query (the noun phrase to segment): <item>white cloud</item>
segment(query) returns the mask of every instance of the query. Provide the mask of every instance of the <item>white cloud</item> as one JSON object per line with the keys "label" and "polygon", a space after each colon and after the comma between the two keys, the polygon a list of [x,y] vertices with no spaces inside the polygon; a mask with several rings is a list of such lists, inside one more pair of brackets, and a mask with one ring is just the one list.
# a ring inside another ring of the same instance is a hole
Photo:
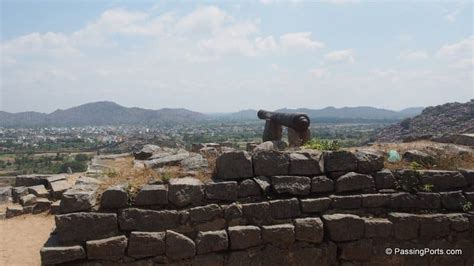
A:
{"label": "white cloud", "polygon": [[452,68],[457,68],[461,69],[468,68],[472,68],[474,65],[474,58],[471,58],[467,59],[461,59],[449,65]]}
{"label": "white cloud", "polygon": [[311,32],[297,32],[293,33],[288,33],[280,36],[280,42],[283,49],[290,50],[295,50],[297,51],[301,49],[314,49],[321,48],[325,46],[323,42],[317,41],[311,39]]}
{"label": "white cloud", "polygon": [[255,39],[255,43],[256,47],[259,51],[266,52],[274,52],[278,50],[278,45],[272,35],[267,37],[258,37]]}
{"label": "white cloud", "polygon": [[191,32],[197,30],[208,30],[215,31],[219,29],[223,26],[225,22],[226,22],[232,19],[226,12],[215,6],[205,6],[197,9],[179,20],[176,25],[176,29],[183,32]]}
{"label": "white cloud", "polygon": [[403,51],[399,54],[399,58],[405,60],[421,60],[426,59],[429,57],[427,53],[424,51]]}
{"label": "white cloud", "polygon": [[351,63],[355,62],[353,51],[352,49],[348,49],[346,50],[340,50],[331,52],[326,54],[324,57],[326,61],[334,62]]}
{"label": "white cloud", "polygon": [[311,77],[318,79],[324,78],[328,76],[329,74],[329,73],[326,69],[320,68],[313,68],[315,69],[310,69],[309,74],[310,72]]}
{"label": "white cloud", "polygon": [[326,2],[333,4],[349,4],[360,3],[360,0],[326,0]]}
{"label": "white cloud", "polygon": [[441,47],[436,55],[450,57],[463,56],[470,55],[471,58],[473,56],[474,46],[474,36],[471,36],[467,38],[460,41],[456,43],[451,44],[447,44]]}

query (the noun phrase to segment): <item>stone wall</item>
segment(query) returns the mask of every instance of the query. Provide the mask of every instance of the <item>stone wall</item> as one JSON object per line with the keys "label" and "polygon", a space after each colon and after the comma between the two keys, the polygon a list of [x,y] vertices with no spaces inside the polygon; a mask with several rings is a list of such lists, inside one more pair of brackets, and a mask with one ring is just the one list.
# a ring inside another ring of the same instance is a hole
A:
{"label": "stone wall", "polygon": [[[165,264],[192,265],[438,265],[472,265],[474,261],[474,213],[468,211],[474,199],[474,170],[446,171],[423,171],[403,170],[392,172],[383,168],[383,157],[370,152],[291,152],[260,151],[252,154],[245,152],[228,152],[219,157],[216,163],[216,180],[205,184],[194,178],[171,179],[169,184],[144,185],[132,198],[124,187],[111,187],[102,194],[98,206],[84,203],[89,197],[70,196],[88,208],[61,208],[62,214],[55,216],[56,228],[42,250],[41,255],[43,264],[80,263],[99,263],[142,265]],[[385,249],[392,248],[408,252],[427,247],[434,249],[439,255],[412,256],[387,255]],[[463,255],[440,255],[441,249],[462,249]]]}

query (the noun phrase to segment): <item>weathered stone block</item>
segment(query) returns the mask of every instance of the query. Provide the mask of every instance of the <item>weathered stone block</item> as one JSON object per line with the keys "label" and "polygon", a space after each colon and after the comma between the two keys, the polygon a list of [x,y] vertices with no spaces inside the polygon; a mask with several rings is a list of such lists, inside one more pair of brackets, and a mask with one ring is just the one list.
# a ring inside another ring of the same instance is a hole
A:
{"label": "weathered stone block", "polygon": [[60,214],[60,200],[56,201],[51,204],[51,209],[50,207],[51,214]]}
{"label": "weathered stone block", "polygon": [[19,203],[23,206],[31,206],[35,204],[38,198],[34,195],[32,194],[28,194],[24,196],[23,196],[19,199]]}
{"label": "weathered stone block", "polygon": [[467,185],[474,185],[474,169],[459,169],[460,172],[464,177],[466,181]]}
{"label": "weathered stone block", "polygon": [[198,222],[209,221],[214,219],[218,217],[222,217],[223,215],[223,211],[219,205],[215,204],[211,204],[205,206],[197,207],[189,209],[190,218],[191,222]]}
{"label": "weathered stone block", "polygon": [[14,205],[12,206],[8,206],[6,209],[5,217],[8,218],[10,218],[21,215],[25,213],[23,207],[19,205]]}
{"label": "weathered stone block", "polygon": [[360,195],[340,196],[331,195],[330,197],[331,201],[331,207],[335,209],[357,209],[361,207],[362,201],[362,196]]}
{"label": "weathered stone block", "polygon": [[229,220],[241,218],[243,214],[242,205],[235,203],[223,207],[224,211],[224,216],[226,220]]}
{"label": "weathered stone block", "polygon": [[320,175],[323,171],[324,166],[322,158],[322,153],[316,151],[312,152],[306,151],[302,151],[300,152],[294,152],[289,154],[290,166],[289,174],[294,175],[313,176]]}
{"label": "weathered stone block", "polygon": [[327,232],[330,239],[337,242],[344,241],[356,240],[362,238],[364,234],[364,220],[358,216],[350,214],[332,214],[328,215],[323,215],[324,225],[325,231]]}
{"label": "weathered stone block", "polygon": [[372,218],[368,219],[365,219],[365,237],[368,238],[387,238],[391,236],[392,234],[392,227],[393,225],[391,221],[387,219],[383,218]]}
{"label": "weathered stone block", "polygon": [[216,219],[209,221],[201,223],[195,225],[194,229],[197,231],[201,231],[205,232],[208,231],[212,231],[221,230],[226,228],[226,220],[222,218],[216,218]]}
{"label": "weathered stone block", "polygon": [[295,265],[338,265],[337,256],[337,247],[332,241],[327,244],[323,244],[316,246],[318,247],[312,246],[297,247],[291,250],[292,260]]}
{"label": "weathered stone block", "polygon": [[280,224],[276,225],[262,226],[262,238],[264,242],[272,244],[278,246],[287,247],[295,241],[295,227],[291,224]]}
{"label": "weathered stone block", "polygon": [[438,193],[418,192],[416,196],[417,196],[418,202],[417,200],[418,208],[423,209],[439,209],[441,206],[441,197],[439,193]]}
{"label": "weathered stone block", "polygon": [[229,152],[226,152],[219,156],[216,161],[217,177],[221,179],[236,179],[249,178],[253,177],[253,170],[252,159],[251,155],[247,152],[243,151],[233,151]]}
{"label": "weathered stone block", "polygon": [[128,256],[135,258],[142,258],[155,256],[160,255],[165,253],[165,232],[131,232],[130,235],[128,247]]}
{"label": "weathered stone block", "polygon": [[270,201],[271,213],[273,218],[278,219],[284,219],[288,218],[297,217],[301,215],[301,213],[298,199],[297,198],[293,198],[291,199]]}
{"label": "weathered stone block", "polygon": [[200,203],[204,197],[203,186],[202,182],[197,179],[189,177],[185,177],[183,178],[179,178],[171,179],[169,183],[169,201],[179,207],[183,207],[192,204],[196,205]]}
{"label": "weathered stone block", "polygon": [[325,172],[349,172],[357,170],[357,158],[353,153],[346,151],[341,150],[341,151],[324,152],[323,156],[324,160],[324,168]]}
{"label": "weathered stone block", "polygon": [[418,206],[418,201],[417,196],[416,194],[412,194],[405,192],[401,192],[399,193],[395,193],[391,194],[390,203],[391,208],[417,208]]}
{"label": "weathered stone block", "polygon": [[268,177],[262,176],[258,176],[260,177],[256,177],[253,179],[257,184],[260,188],[264,195],[268,195],[271,191],[271,179]]}
{"label": "weathered stone block", "polygon": [[262,192],[258,184],[252,179],[245,179],[239,184],[238,189],[238,197],[243,198],[243,197],[256,196],[260,196]]}
{"label": "weathered stone block", "polygon": [[81,259],[86,258],[86,254],[83,247],[79,245],[74,246],[58,247],[43,247],[40,251],[41,259],[41,263],[44,265],[59,264]]}
{"label": "weathered stone block", "polygon": [[196,246],[197,254],[203,254],[207,253],[227,250],[228,246],[228,238],[226,230],[220,230],[218,231],[199,232],[196,238]]}
{"label": "weathered stone block", "polygon": [[450,210],[462,210],[463,204],[467,201],[463,194],[462,195],[462,191],[454,191],[450,192],[442,192],[440,193],[442,206],[447,209]]}
{"label": "weathered stone block", "polygon": [[205,193],[207,198],[213,200],[222,200],[233,201],[237,200],[238,194],[238,185],[236,181],[225,181],[227,182],[222,182],[210,183],[205,185]]}
{"label": "weathered stone block", "polygon": [[15,187],[23,186],[27,186],[27,187],[31,186],[42,185],[47,185],[47,180],[45,179],[51,175],[30,174],[32,175],[18,175],[15,179]]}
{"label": "weathered stone block", "polygon": [[272,176],[272,186],[274,191],[281,194],[286,193],[293,195],[307,195],[310,193],[311,185],[311,180],[309,177],[299,176]]}
{"label": "weathered stone block", "polygon": [[321,243],[323,239],[324,234],[324,230],[323,223],[320,218],[302,218],[294,220],[295,230],[295,234],[296,240],[304,241],[312,243]]}
{"label": "weathered stone block", "polygon": [[408,162],[416,162],[423,165],[432,165],[436,163],[436,161],[434,157],[424,152],[417,150],[407,150],[403,155],[402,159]]}
{"label": "weathered stone block", "polygon": [[311,192],[316,193],[323,193],[330,192],[334,191],[334,184],[333,180],[328,178],[325,176],[316,176],[311,179]]}
{"label": "weathered stone block", "polygon": [[466,186],[467,182],[462,174],[456,171],[431,170],[418,170],[420,183],[423,185],[433,185],[433,191],[443,191],[450,190],[458,188],[462,188]]}
{"label": "weathered stone block", "polygon": [[166,256],[174,260],[190,258],[196,254],[196,250],[195,243],[189,238],[184,235],[177,233],[173,231],[167,230],[166,233]]}
{"label": "weathered stone block", "polygon": [[137,194],[134,201],[134,205],[139,206],[165,205],[168,204],[168,188],[164,185],[144,185]]}
{"label": "weathered stone block", "polygon": [[253,161],[254,169],[254,174],[257,176],[271,176],[284,175],[288,175],[289,171],[289,155],[286,153],[275,151],[259,151],[254,153],[252,157]]}
{"label": "weathered stone block", "polygon": [[193,258],[192,265],[195,266],[221,266],[225,265],[225,260],[223,255],[219,254],[208,254],[204,255],[200,255]]}
{"label": "weathered stone block", "polygon": [[266,202],[259,202],[261,203],[256,203],[242,204],[243,216],[243,217],[249,221],[249,223],[254,224],[260,225],[261,224],[266,224],[272,220],[270,208],[270,203]]}
{"label": "weathered stone block", "polygon": [[419,214],[418,217],[420,225],[419,231],[420,237],[425,238],[433,238],[444,237],[448,235],[450,231],[450,223],[446,216],[441,214]]}
{"label": "weathered stone block", "polygon": [[418,237],[419,221],[416,215],[405,213],[389,213],[388,218],[393,224],[393,232],[396,239],[401,240],[405,240],[414,239]]}
{"label": "weathered stone block", "polygon": [[48,198],[50,195],[49,191],[47,190],[46,189],[44,185],[35,185],[37,186],[32,186],[28,187],[28,191],[30,194],[34,194],[35,196],[44,198]]}
{"label": "weathered stone block", "polygon": [[470,225],[468,217],[464,214],[452,213],[454,214],[446,214],[446,216],[450,223],[450,228],[455,231],[457,232],[461,232],[469,230],[469,227]]}
{"label": "weathered stone block", "polygon": [[53,197],[53,198],[58,199],[60,199],[65,191],[66,191],[71,188],[71,184],[66,180],[57,180],[57,181],[49,183]]}
{"label": "weathered stone block", "polygon": [[153,232],[162,231],[175,228],[179,226],[180,222],[180,216],[178,212],[174,210],[164,210],[160,211],[150,210],[146,210],[134,208],[129,208],[121,210],[119,217],[119,222],[121,230],[130,231],[136,230],[139,231],[148,231]]}
{"label": "weathered stone block", "polygon": [[70,189],[63,193],[60,205],[60,213],[67,213],[83,211],[88,211],[96,204],[97,196],[98,196],[97,189],[97,185],[89,185],[83,184],[85,185],[75,185]]}
{"label": "weathered stone block", "polygon": [[375,175],[375,180],[376,188],[380,190],[381,189],[391,189],[395,188],[395,178],[392,172],[388,169],[384,169],[380,171],[378,171]]}
{"label": "weathered stone block", "polygon": [[326,210],[330,207],[331,203],[331,199],[327,197],[323,197],[325,198],[307,199],[300,199],[302,211],[305,213],[317,213],[322,212]]}
{"label": "weathered stone block", "polygon": [[89,240],[94,240],[114,236],[118,234],[117,215],[114,213],[93,213],[82,212],[76,213],[58,215],[55,216],[56,229],[58,240],[64,243],[71,242],[77,243]]}
{"label": "weathered stone block", "polygon": [[230,249],[235,250],[245,249],[262,244],[262,240],[260,228],[256,226],[252,226],[239,226],[229,227],[228,230],[230,242]]}
{"label": "weathered stone block", "polygon": [[382,169],[383,169],[384,163],[384,157],[380,154],[379,154],[375,151],[370,151],[366,150],[364,151],[359,151],[355,153],[355,156],[357,160],[357,171],[358,173],[369,174],[374,173]]}
{"label": "weathered stone block", "polygon": [[45,198],[39,198],[36,202],[36,203],[32,211],[35,215],[36,214],[43,212],[48,211],[52,208],[51,207],[52,202]]}
{"label": "weathered stone block", "polygon": [[128,199],[129,201],[128,195],[124,188],[121,186],[114,186],[106,189],[103,193],[101,197],[101,208],[108,209],[115,209],[124,208],[128,206]]}
{"label": "weathered stone block", "polygon": [[361,190],[372,188],[374,187],[374,184],[372,176],[351,172],[339,177],[336,181],[336,192],[356,191]]}
{"label": "weathered stone block", "polygon": [[399,189],[407,191],[414,191],[417,187],[419,184],[418,174],[415,170],[407,169],[404,169],[400,170],[396,170],[394,173],[396,180],[396,185],[397,189]]}
{"label": "weathered stone block", "polygon": [[117,236],[104,239],[87,241],[86,244],[87,251],[87,255],[88,259],[108,260],[115,261],[125,256],[125,251],[127,247],[127,238],[124,236]]}
{"label": "weathered stone block", "polygon": [[389,205],[391,197],[389,194],[363,194],[362,197],[362,207],[369,208],[376,208],[385,207]]}
{"label": "weathered stone block", "polygon": [[12,190],[12,198],[13,202],[17,203],[21,197],[28,194],[28,188],[23,186],[19,186],[21,187],[13,187]]}
{"label": "weathered stone block", "polygon": [[67,178],[66,175],[62,174],[56,174],[58,175],[54,175],[46,177],[46,182],[45,186],[49,189],[53,188],[51,187],[52,183],[60,181],[64,181],[68,179]]}
{"label": "weathered stone block", "polygon": [[367,261],[371,258],[372,254],[372,242],[371,240],[363,239],[364,240],[353,241],[355,242],[342,243],[338,245],[338,246],[340,250],[340,254],[339,258],[342,259],[350,261]]}

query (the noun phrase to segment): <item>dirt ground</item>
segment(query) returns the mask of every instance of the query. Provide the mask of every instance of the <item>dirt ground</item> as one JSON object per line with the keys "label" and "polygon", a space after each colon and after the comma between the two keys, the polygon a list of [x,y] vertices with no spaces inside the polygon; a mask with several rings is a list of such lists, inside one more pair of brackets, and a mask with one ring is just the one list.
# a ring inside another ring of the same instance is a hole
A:
{"label": "dirt ground", "polygon": [[54,225],[54,216],[43,214],[37,215],[24,215],[4,220],[0,220],[0,265],[40,265],[40,256],[39,251],[48,238]]}

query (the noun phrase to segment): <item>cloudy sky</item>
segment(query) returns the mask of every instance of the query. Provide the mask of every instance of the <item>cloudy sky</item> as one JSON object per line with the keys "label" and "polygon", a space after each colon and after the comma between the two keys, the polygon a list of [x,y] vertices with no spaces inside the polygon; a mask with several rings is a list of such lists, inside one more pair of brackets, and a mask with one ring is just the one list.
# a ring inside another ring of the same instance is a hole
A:
{"label": "cloudy sky", "polygon": [[454,101],[465,102],[474,97],[473,49],[474,45],[472,2],[397,1],[393,2],[335,0],[322,2],[264,0],[260,1],[193,2],[107,1],[7,1],[1,0],[1,63],[0,110],[12,112],[27,111],[49,112],[94,101],[109,100],[123,105],[155,109],[166,107],[181,107],[204,112],[235,111],[250,108],[320,108],[328,106],[371,106],[394,109],[416,106],[428,106]]}

